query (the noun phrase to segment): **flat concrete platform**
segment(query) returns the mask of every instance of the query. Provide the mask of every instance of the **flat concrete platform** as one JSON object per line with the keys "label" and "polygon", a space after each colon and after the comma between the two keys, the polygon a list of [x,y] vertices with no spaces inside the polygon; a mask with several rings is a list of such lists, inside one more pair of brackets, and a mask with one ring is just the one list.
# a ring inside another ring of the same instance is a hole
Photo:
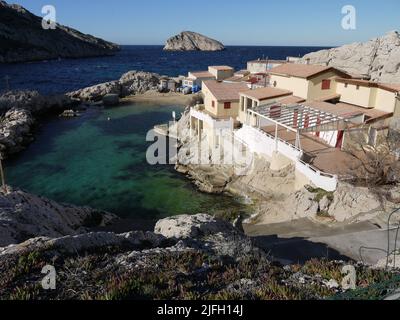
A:
{"label": "flat concrete platform", "polygon": [[[313,258],[324,258],[349,261],[350,260],[361,261],[373,265],[386,256],[382,250],[387,250],[388,242],[388,231],[379,227],[371,222],[365,222],[349,225],[337,225],[333,227],[316,223],[308,219],[299,219],[299,220],[283,223],[267,225],[244,225],[245,232],[254,239],[257,245],[269,253],[275,259],[285,264],[298,263],[303,263]],[[390,248],[393,249],[395,245],[395,241],[396,229],[392,228],[389,233]],[[376,248],[374,249],[363,249],[363,247]],[[400,240],[397,245],[400,246]]]}

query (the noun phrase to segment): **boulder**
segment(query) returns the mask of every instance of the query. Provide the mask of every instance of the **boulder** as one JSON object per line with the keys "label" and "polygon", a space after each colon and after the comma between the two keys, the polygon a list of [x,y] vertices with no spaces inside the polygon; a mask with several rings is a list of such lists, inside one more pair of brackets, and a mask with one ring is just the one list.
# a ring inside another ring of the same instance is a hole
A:
{"label": "boulder", "polygon": [[120,101],[119,96],[120,95],[114,94],[108,94],[104,96],[102,100],[104,105],[107,106],[114,106],[118,105]]}
{"label": "boulder", "polygon": [[67,93],[67,96],[84,101],[92,101],[97,102],[102,100],[104,96],[110,94],[114,94],[120,96],[121,94],[121,87],[119,81],[113,81],[99,84],[89,87],[78,90],[73,92]]}
{"label": "boulder", "polygon": [[197,238],[203,236],[212,235],[218,233],[231,233],[236,229],[229,223],[215,218],[206,214],[199,214],[194,216],[188,215],[182,215],[163,219],[157,222],[155,229],[155,234],[160,234],[167,238],[185,239],[190,238]]}
{"label": "boulder", "polygon": [[24,149],[25,146],[33,140],[33,138],[30,133],[35,122],[34,118],[30,112],[24,109],[17,109],[13,108],[7,112],[0,123],[0,150],[5,158],[8,155],[16,153]]}

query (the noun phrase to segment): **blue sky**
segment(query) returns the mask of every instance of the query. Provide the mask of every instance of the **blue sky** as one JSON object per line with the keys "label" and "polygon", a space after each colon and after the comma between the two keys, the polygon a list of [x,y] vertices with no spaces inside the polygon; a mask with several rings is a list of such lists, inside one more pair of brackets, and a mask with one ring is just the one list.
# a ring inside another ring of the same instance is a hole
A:
{"label": "blue sky", "polygon": [[[293,0],[209,0],[193,1],[171,0],[79,0],[8,0],[8,2],[18,3],[40,16],[42,6],[50,4],[57,8],[57,22],[120,44],[163,44],[167,38],[184,30],[196,31],[219,40],[226,45],[245,45],[334,46],[357,41],[363,41],[382,35],[391,30],[400,30],[400,0],[305,0],[301,1]],[[357,11],[357,30],[343,30],[341,26],[342,15],[341,10],[344,5],[353,5]]]}

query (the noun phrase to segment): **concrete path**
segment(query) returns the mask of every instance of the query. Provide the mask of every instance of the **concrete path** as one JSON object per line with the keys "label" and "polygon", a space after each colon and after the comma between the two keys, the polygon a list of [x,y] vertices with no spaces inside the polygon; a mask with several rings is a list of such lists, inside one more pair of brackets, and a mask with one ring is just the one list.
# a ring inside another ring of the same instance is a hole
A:
{"label": "concrete path", "polygon": [[[360,261],[362,259],[369,264],[375,264],[387,255],[382,250],[386,251],[388,244],[388,233],[386,229],[382,229],[371,222],[365,222],[349,225],[339,225],[331,227],[313,222],[307,219],[302,219],[292,222],[267,225],[244,225],[245,232],[253,238],[259,246],[268,252],[275,258],[285,263],[303,263],[312,258],[323,258]],[[390,231],[390,245],[392,251],[395,245],[396,228]],[[372,247],[377,249],[361,249],[364,247]],[[400,238],[397,245],[400,248]],[[360,258],[360,248],[362,256]]]}

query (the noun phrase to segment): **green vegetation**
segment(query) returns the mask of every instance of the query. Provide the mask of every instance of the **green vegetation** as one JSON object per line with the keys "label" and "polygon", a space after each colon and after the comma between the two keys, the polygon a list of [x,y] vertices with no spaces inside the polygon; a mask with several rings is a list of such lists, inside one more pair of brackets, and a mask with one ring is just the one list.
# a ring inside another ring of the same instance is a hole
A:
{"label": "green vegetation", "polygon": [[320,188],[314,188],[310,186],[307,186],[306,189],[311,193],[315,194],[314,199],[315,202],[320,202],[326,196],[329,201],[333,201],[334,199],[334,192],[329,192],[324,190]]}
{"label": "green vegetation", "polygon": [[[191,250],[186,250],[179,252],[165,250],[145,253],[137,252],[133,255],[121,248],[104,248],[100,252],[82,253],[78,256],[60,257],[48,252],[26,254],[17,259],[2,260],[0,270],[2,277],[0,284],[0,298],[18,300],[53,299],[97,300],[164,299],[193,300],[204,299],[218,300],[235,299],[274,300],[329,299],[348,296],[336,296],[342,292],[326,287],[323,283],[332,279],[341,284],[342,278],[341,271],[343,263],[314,259],[303,265],[295,265],[285,268],[278,264],[271,263],[266,256],[255,254],[243,256],[239,261],[228,258]],[[363,300],[383,294],[380,289],[373,289],[373,286],[390,281],[396,274],[370,269],[356,265],[360,292],[355,295]],[[42,278],[41,269],[46,264],[53,264],[57,271],[57,289],[53,291],[41,290],[40,283]],[[299,281],[300,277],[307,281]]]}

